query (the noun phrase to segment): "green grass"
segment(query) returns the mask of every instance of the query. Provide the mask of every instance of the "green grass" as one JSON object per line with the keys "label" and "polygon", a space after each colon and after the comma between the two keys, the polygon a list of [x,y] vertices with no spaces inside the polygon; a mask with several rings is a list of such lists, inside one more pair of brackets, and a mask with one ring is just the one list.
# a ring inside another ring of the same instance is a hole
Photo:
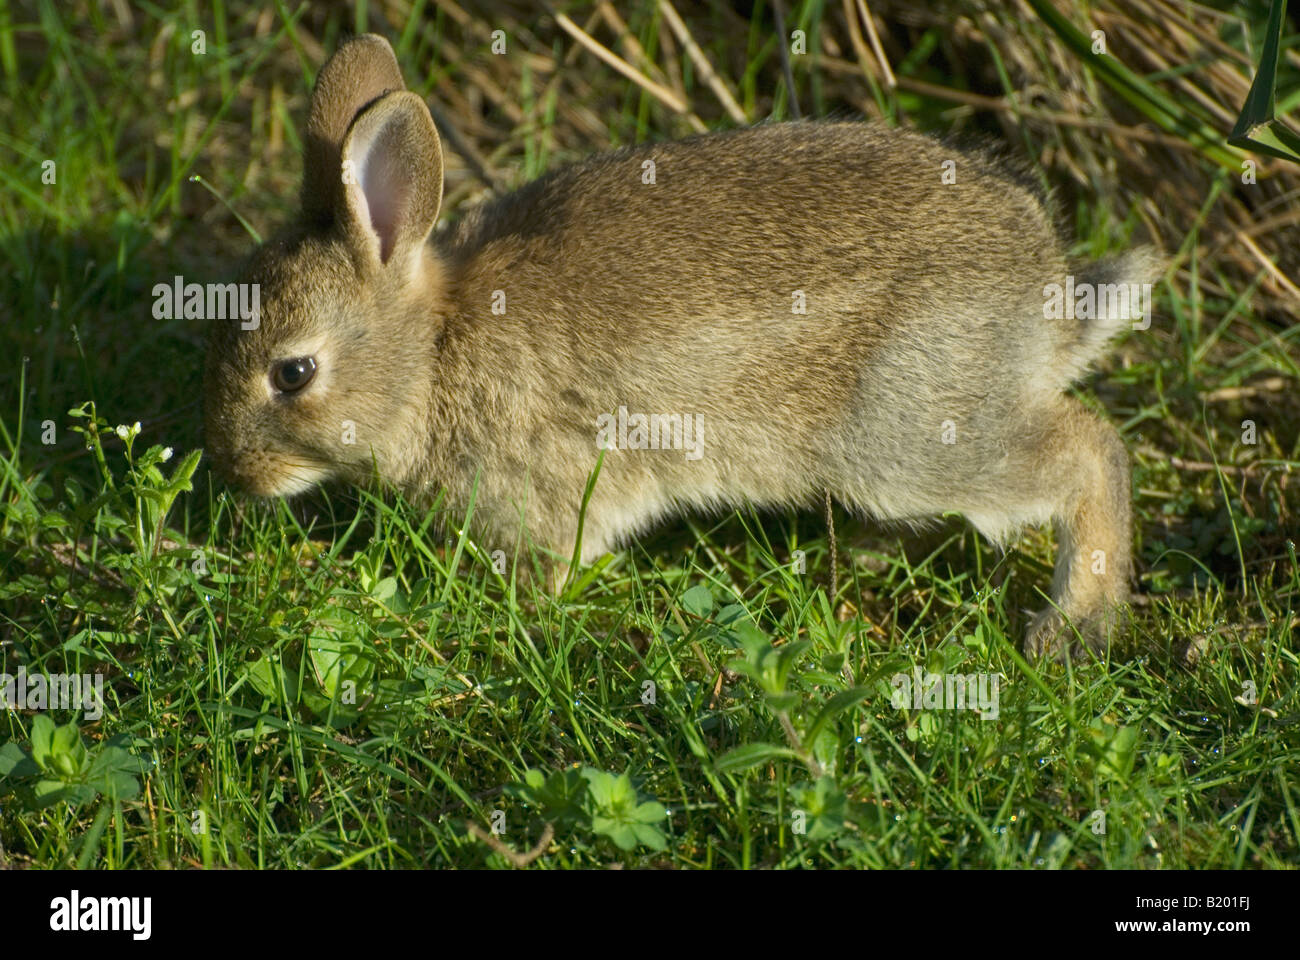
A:
{"label": "green grass", "polygon": [[[312,42],[331,50],[340,34],[368,26],[389,33],[415,87],[443,105],[509,184],[605,144],[688,133],[689,124],[585,54],[547,74],[498,63],[439,7],[392,26],[364,7],[350,20],[283,6],[256,31],[257,11],[138,10],[130,28],[93,2],[72,18],[50,3],[0,3],[0,247],[9,266],[0,288],[0,672],[103,673],[104,717],[0,709],[0,867],[508,867],[509,859],[470,828],[521,854],[548,837],[532,866],[1282,868],[1300,863],[1297,508],[1300,336],[1259,263],[1247,271],[1224,252],[1223,209],[1241,190],[1215,154],[1192,151],[1191,218],[1159,223],[1178,263],[1163,285],[1152,330],[1129,335],[1083,396],[1120,426],[1133,456],[1140,599],[1131,631],[1106,661],[1034,669],[1017,652],[1029,611],[1043,606],[1054,551],[1041,532],[999,554],[955,516],[921,532],[879,528],[837,512],[840,593],[832,602],[827,528],[816,514],[688,517],[583,571],[560,598],[533,592],[470,541],[385,493],[332,488],[288,504],[240,501],[197,464],[202,323],[152,319],[150,288],[174,275],[216,280],[250,244],[236,216],[188,177],[199,173],[264,236],[291,209]],[[731,30],[720,7],[689,24],[752,120],[788,110],[768,15],[759,6],[749,30]],[[882,113],[933,129],[998,129],[933,97],[847,79],[823,63],[795,64],[804,113],[841,114],[875,101]],[[893,60],[898,75],[997,97],[1013,89],[1009,50],[990,45],[981,61],[938,28],[916,27],[914,57]],[[1122,247],[1145,219],[1133,195],[1037,166],[1061,192],[1081,257]],[[998,717],[890,706],[891,677],[914,670],[998,675]],[[513,70],[518,121],[494,107],[475,117],[434,93],[445,80],[468,91],[484,69]],[[1079,158],[1107,144],[1024,126],[1011,147]],[[510,23],[484,3],[484,23],[540,37],[530,51],[562,58],[571,45],[554,26]],[[623,14],[648,56],[659,57],[668,28],[649,5]],[[684,59],[682,87],[710,128],[730,122]],[[834,28],[838,4],[788,3],[789,26]],[[448,174],[449,214],[467,210],[481,186],[461,167]],[[569,111],[565,83],[588,92],[603,144]],[[208,30],[206,60],[183,42],[198,21]],[[1286,250],[1287,223],[1255,240]],[[1263,216],[1296,215],[1297,201],[1285,197]],[[57,161],[57,184],[40,182],[45,159]]]}

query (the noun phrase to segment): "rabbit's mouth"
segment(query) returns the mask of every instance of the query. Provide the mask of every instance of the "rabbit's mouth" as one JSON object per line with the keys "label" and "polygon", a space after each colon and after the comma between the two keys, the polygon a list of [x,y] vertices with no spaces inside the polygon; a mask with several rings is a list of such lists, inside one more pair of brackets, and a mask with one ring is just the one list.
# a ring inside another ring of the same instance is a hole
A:
{"label": "rabbit's mouth", "polygon": [[292,471],[282,475],[278,483],[272,491],[262,495],[277,497],[291,497],[307,491],[330,477],[330,472],[323,469],[318,469],[306,471],[301,467],[295,467]]}
{"label": "rabbit's mouth", "polygon": [[228,481],[255,497],[278,498],[292,497],[304,492],[333,476],[333,470],[323,462],[304,457],[261,450],[257,451],[245,450],[236,453],[224,472]]}

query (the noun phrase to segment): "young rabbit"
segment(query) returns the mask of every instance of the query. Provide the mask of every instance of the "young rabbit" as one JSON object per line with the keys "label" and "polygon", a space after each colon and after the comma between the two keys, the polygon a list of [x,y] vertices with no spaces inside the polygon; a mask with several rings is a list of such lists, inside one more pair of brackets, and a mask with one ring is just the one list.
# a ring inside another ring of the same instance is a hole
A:
{"label": "young rabbit", "polygon": [[[1071,274],[1044,204],[1016,174],[981,153],[961,153],[917,133],[861,123],[787,123],[615,150],[555,172],[475,210],[433,240],[444,172],[439,138],[424,101],[405,88],[388,42],[369,34],[351,40],[321,69],[310,106],[300,222],[255,252],[245,280],[261,285],[259,323],[214,322],[205,374],[208,451],[226,478],[258,496],[289,496],[331,477],[362,484],[377,474],[419,503],[444,491],[451,516],[464,518],[474,495],[471,531],[485,550],[515,550],[522,537],[567,559],[574,549],[586,481],[605,451],[581,533],[581,560],[588,563],[651,525],[687,510],[818,505],[827,490],[847,507],[880,518],[916,522],[955,509],[992,541],[1004,542],[1025,525],[1055,521],[1060,550],[1049,605],[1031,624],[1026,646],[1032,654],[1069,655],[1076,628],[1097,647],[1126,596],[1130,571],[1130,476],[1125,447],[1114,429],[1064,392],[1132,319],[1104,306],[1090,319],[1050,309],[1048,292]],[[1154,281],[1157,258],[1144,251],[1075,271],[1074,286]]]}

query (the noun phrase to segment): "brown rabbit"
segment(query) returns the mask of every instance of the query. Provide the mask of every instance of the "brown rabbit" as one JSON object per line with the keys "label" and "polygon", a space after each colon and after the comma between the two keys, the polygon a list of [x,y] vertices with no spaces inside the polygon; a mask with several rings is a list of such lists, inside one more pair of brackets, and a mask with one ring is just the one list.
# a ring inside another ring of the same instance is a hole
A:
{"label": "brown rabbit", "polygon": [[438,135],[422,98],[406,90],[388,42],[367,34],[346,43],[321,70],[309,110],[301,222],[257,250],[245,279],[261,286],[257,328],[215,322],[206,363],[206,427],[209,450],[223,475],[258,496],[288,496],[332,477],[363,484],[376,473],[419,503],[445,491],[451,515],[464,517],[476,489],[471,531],[486,551],[518,547],[521,536],[565,559],[574,549],[585,482],[605,451],[581,536],[581,561],[587,563],[658,521],[690,509],[813,506],[827,489],[847,507],[879,518],[918,521],[955,509],[997,543],[1027,525],[1055,521],[1060,544],[1051,606],[1036,617],[1027,637],[1031,653],[1067,655],[1075,629],[1099,646],[1126,597],[1130,567],[1130,476],[1125,447],[1114,429],[1064,392],[1131,320],[1103,286],[1089,320],[1070,289],[1154,281],[1159,261],[1147,250],[1071,272],[1043,202],[1017,174],[980,152],[962,153],[917,133],[861,123],[788,123],[616,150],[555,172],[473,211],[430,242],[441,201],[443,163]]}

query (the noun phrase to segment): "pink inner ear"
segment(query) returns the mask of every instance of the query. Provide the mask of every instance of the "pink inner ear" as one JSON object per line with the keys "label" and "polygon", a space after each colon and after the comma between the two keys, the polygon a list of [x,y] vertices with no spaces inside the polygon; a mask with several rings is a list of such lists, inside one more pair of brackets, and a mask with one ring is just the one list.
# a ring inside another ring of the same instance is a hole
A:
{"label": "pink inner ear", "polygon": [[388,149],[381,131],[380,136],[363,146],[358,181],[364,206],[363,212],[380,244],[380,259],[386,264],[392,255],[396,242],[403,205],[407,202],[410,182],[394,162],[394,152]]}

